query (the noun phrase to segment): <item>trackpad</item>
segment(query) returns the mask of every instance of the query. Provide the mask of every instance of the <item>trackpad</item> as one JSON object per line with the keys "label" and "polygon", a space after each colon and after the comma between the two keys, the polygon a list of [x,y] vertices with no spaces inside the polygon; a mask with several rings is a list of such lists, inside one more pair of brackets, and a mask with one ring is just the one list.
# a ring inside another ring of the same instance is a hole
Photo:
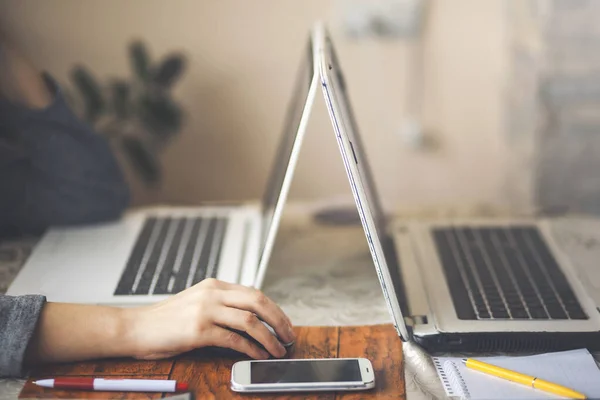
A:
{"label": "trackpad", "polygon": [[587,278],[587,282],[595,289],[600,290],[600,264],[595,265],[597,266],[587,266],[583,268],[581,268],[586,276]]}
{"label": "trackpad", "polygon": [[600,223],[595,220],[564,220],[559,223],[555,223],[553,227],[553,234],[558,246],[566,254],[583,286],[587,289],[588,294],[595,302],[597,306],[600,306]]}

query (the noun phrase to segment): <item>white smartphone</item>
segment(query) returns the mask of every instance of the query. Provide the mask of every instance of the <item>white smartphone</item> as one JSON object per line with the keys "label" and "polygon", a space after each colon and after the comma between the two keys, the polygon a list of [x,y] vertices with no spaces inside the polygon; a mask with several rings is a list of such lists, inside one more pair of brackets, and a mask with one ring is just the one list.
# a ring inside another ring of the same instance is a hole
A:
{"label": "white smartphone", "polygon": [[231,375],[231,389],[236,392],[284,392],[291,391],[295,392],[302,391],[351,391],[372,389],[375,385],[375,379],[372,364],[367,358],[329,358],[327,359],[284,359],[239,361],[233,365]]}

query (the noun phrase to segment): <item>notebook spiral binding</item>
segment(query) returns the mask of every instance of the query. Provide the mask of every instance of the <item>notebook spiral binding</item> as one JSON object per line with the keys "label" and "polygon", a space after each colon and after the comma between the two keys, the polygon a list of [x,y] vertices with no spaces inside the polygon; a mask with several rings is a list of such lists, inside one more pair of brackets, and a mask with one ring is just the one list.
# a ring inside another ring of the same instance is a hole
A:
{"label": "notebook spiral binding", "polygon": [[446,361],[443,366],[438,359],[433,359],[436,368],[439,372],[444,388],[449,396],[454,396],[466,399],[470,399],[470,394],[466,384],[454,362]]}

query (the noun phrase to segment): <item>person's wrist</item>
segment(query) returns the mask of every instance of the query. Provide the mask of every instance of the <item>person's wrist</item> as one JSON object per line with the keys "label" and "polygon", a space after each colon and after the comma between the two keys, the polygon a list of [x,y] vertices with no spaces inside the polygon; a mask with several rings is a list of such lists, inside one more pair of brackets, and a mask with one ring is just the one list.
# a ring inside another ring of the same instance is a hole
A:
{"label": "person's wrist", "polygon": [[135,357],[147,351],[144,347],[140,334],[140,325],[142,309],[141,307],[136,307],[132,308],[123,308],[119,310],[119,321],[121,336],[119,341],[120,345],[120,351],[122,356],[131,357]]}

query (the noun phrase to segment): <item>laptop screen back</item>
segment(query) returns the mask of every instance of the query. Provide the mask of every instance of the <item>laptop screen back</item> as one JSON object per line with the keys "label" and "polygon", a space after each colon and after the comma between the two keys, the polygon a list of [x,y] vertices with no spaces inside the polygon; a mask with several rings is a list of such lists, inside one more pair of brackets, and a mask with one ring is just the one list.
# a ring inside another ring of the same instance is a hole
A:
{"label": "laptop screen back", "polygon": [[326,48],[331,58],[333,68],[331,70],[335,75],[337,80],[339,97],[337,99],[339,103],[341,111],[339,115],[344,121],[344,125],[350,128],[345,131],[350,141],[353,145],[352,149],[360,163],[360,167],[358,170],[361,182],[365,189],[365,194],[367,198],[371,214],[376,224],[376,228],[380,238],[386,237],[386,230],[385,225],[386,221],[385,216],[375,184],[372,172],[366,156],[363,154],[363,145],[350,101],[346,90],[347,90],[344,78],[333,44],[328,36],[325,37]]}
{"label": "laptop screen back", "polygon": [[[263,220],[260,253],[261,257],[260,268],[264,271],[264,265],[270,254],[270,240],[274,239],[274,232],[277,228],[279,218],[276,214],[284,204],[288,188],[283,186],[287,183],[287,187],[295,166],[295,154],[298,150],[304,129],[302,122],[307,119],[315,92],[316,83],[312,44],[310,40],[303,53],[301,64],[296,77],[291,100],[289,104],[284,122],[283,132],[267,184],[262,203]],[[260,271],[257,280],[261,281]]]}
{"label": "laptop screen back", "polygon": [[323,46],[319,59],[319,65],[323,91],[350,184],[365,233],[369,247],[389,311],[399,335],[403,341],[408,341],[410,337],[409,330],[404,320],[400,304],[396,293],[395,286],[389,265],[397,265],[389,253],[384,250],[384,242],[387,236],[384,216],[375,187],[371,171],[363,152],[359,132],[350,106],[343,75],[338,61],[328,35],[324,35]]}

